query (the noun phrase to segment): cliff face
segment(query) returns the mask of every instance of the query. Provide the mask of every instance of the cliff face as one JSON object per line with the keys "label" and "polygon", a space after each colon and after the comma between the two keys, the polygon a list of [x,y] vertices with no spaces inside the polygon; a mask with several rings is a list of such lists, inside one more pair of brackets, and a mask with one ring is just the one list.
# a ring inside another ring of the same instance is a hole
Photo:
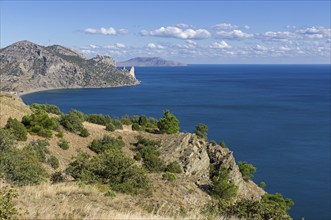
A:
{"label": "cliff face", "polygon": [[125,86],[138,84],[139,82],[129,71],[119,70],[115,67],[115,61],[110,57],[104,56],[100,56],[90,59],[86,59],[76,52],[70,49],[57,45],[46,47],[42,46],[26,41],[21,41],[0,50],[1,83],[0,88],[3,91],[27,92],[35,90],[63,88],[97,88],[104,87]]}

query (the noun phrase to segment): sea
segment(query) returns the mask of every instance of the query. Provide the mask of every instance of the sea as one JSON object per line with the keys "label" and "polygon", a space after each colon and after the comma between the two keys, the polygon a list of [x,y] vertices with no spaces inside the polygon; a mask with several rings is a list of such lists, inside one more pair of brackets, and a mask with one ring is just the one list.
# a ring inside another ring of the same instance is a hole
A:
{"label": "sea", "polygon": [[258,184],[262,181],[266,182],[266,191],[270,193],[280,192],[284,197],[293,199],[295,204],[289,212],[294,219],[330,220],[330,117],[330,65],[189,65],[182,67],[135,67],[136,77],[141,81],[140,85],[128,87],[97,89],[70,89],[52,90],[33,93],[21,96],[26,104],[37,103],[55,104],[65,113],[75,108],[87,114],[94,113],[108,114],[113,117],[119,117],[125,115],[145,115],[157,118],[163,117],[163,110],[170,110],[180,121],[180,131],[185,132],[193,132],[197,123],[205,123],[209,128],[208,135],[209,139],[219,142],[223,139],[234,155],[237,162],[244,161],[251,163],[258,169],[253,180]]}

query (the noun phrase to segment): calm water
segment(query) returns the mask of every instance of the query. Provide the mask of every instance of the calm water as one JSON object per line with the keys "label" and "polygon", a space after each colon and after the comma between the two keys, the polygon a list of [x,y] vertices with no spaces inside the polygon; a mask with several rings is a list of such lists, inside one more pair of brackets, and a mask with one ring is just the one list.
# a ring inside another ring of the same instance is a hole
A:
{"label": "calm water", "polygon": [[195,125],[201,122],[209,125],[209,138],[219,141],[223,139],[234,153],[237,161],[247,161],[257,166],[257,172],[254,178],[256,182],[265,181],[267,185],[266,190],[271,193],[280,192],[286,197],[290,197],[296,202],[291,211],[293,219],[331,219],[330,208],[330,65],[193,65],[185,67],[152,67],[136,68],[136,75],[142,82],[140,86],[120,88],[98,89],[55,90],[25,95],[23,99],[27,104],[36,103],[49,103],[58,105],[62,111],[67,112],[73,107],[87,113],[96,113],[109,114],[113,116],[144,114],[158,118],[162,116],[162,110],[169,109],[180,119],[182,131],[193,131]]}

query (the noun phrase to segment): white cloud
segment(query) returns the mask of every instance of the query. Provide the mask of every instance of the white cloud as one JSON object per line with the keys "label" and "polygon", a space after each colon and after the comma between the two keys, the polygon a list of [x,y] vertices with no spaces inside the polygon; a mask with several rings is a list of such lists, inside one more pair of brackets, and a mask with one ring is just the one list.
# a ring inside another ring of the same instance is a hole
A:
{"label": "white cloud", "polygon": [[115,46],[118,48],[125,48],[126,46],[124,44],[120,43],[116,43]]}
{"label": "white cloud", "polygon": [[231,39],[240,39],[251,38],[255,35],[251,34],[249,34],[244,32],[240,30],[234,30],[229,32],[221,31],[217,32],[216,34],[218,38]]}
{"label": "white cloud", "polygon": [[197,39],[195,40],[208,38],[211,36],[210,32],[204,29],[184,29],[173,26],[169,26],[167,27],[161,27],[158,29],[151,31],[144,30],[140,31],[140,35],[145,36],[167,37],[173,38],[184,39]]}
{"label": "white cloud", "polygon": [[268,50],[265,46],[261,45],[256,45],[256,47],[254,49],[258,51],[267,51]]}
{"label": "white cloud", "polygon": [[239,26],[227,23],[219,23],[221,24],[217,24],[213,26],[214,29],[221,30],[228,30],[237,29],[238,27]]}
{"label": "white cloud", "polygon": [[196,42],[192,40],[186,40],[186,44],[187,43],[191,45],[197,45],[197,42]]}
{"label": "white cloud", "polygon": [[84,32],[89,34],[93,34],[110,35],[127,34],[128,32],[128,30],[124,29],[119,29],[119,31],[118,32],[115,28],[111,27],[105,28],[106,27],[102,27],[97,29],[93,28],[88,28],[84,29]]}
{"label": "white cloud", "polygon": [[126,45],[121,43],[116,43],[113,45],[107,45],[102,48],[109,49],[121,49],[126,48]]}
{"label": "white cloud", "polygon": [[162,49],[166,47],[163,46],[158,44],[150,43],[147,45],[148,48],[153,49]]}
{"label": "white cloud", "polygon": [[229,49],[232,47],[224,41],[219,41],[221,42],[215,42],[210,45],[210,48],[217,49]]}
{"label": "white cloud", "polygon": [[249,28],[250,30],[250,26],[248,25],[244,25],[244,28],[248,30]]}
{"label": "white cloud", "polygon": [[99,47],[93,44],[90,44],[89,47],[93,49],[95,49]]}
{"label": "white cloud", "polygon": [[296,34],[292,32],[287,31],[283,32],[277,32],[269,31],[259,35],[259,38],[263,39],[261,40],[278,41],[287,41],[291,39],[296,37]]}
{"label": "white cloud", "polygon": [[313,39],[320,39],[324,38],[329,39],[331,38],[331,30],[330,28],[318,27],[317,27],[314,26],[303,29],[299,29],[295,32],[305,37]]}

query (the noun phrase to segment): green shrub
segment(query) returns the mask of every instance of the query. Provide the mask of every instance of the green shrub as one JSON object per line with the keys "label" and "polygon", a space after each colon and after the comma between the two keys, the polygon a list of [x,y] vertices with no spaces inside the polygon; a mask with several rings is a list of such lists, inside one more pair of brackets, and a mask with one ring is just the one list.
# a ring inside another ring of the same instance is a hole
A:
{"label": "green shrub", "polygon": [[163,179],[170,182],[174,182],[176,180],[176,176],[172,173],[170,172],[166,172],[162,175],[162,179]]}
{"label": "green shrub", "polygon": [[214,140],[211,140],[210,143],[212,146],[216,146],[217,144],[218,143]]}
{"label": "green shrub", "polygon": [[63,182],[65,179],[64,174],[63,176],[62,172],[58,171],[59,172],[55,172],[52,174],[50,179],[52,183],[54,183]]}
{"label": "green shrub", "polygon": [[114,125],[115,129],[115,130],[119,130],[123,129],[123,128],[122,124],[120,120],[115,118],[115,119],[112,120],[112,124]]}
{"label": "green shrub", "polygon": [[50,153],[48,152],[50,151],[46,148],[49,146],[49,142],[46,140],[35,140],[37,141],[32,141],[29,145],[22,149],[25,151],[25,152],[35,156],[40,162],[46,162],[46,154]]}
{"label": "green shrub", "polygon": [[0,188],[0,219],[3,220],[10,220],[19,219],[19,214],[17,208],[15,207],[14,198],[15,200],[18,196],[18,194],[14,189],[7,186],[4,187]]}
{"label": "green shrub", "polygon": [[132,126],[132,130],[138,131],[142,130],[142,129],[138,123],[133,123]]}
{"label": "green shrub", "polygon": [[57,106],[48,104],[37,104],[35,103],[30,105],[30,109],[34,112],[42,110],[47,112],[48,113],[56,114],[57,115],[61,115],[63,114]]}
{"label": "green shrub", "polygon": [[220,144],[221,147],[224,148],[228,148],[223,139]]}
{"label": "green shrub", "polygon": [[182,173],[182,170],[180,164],[176,161],[174,161],[170,163],[166,166],[165,171],[173,173]]}
{"label": "green shrub", "polygon": [[106,126],[105,130],[113,132],[114,130],[115,132],[115,127],[112,123],[108,123]]}
{"label": "green shrub", "polygon": [[64,136],[63,130],[62,132],[61,130],[59,131],[58,132],[56,135],[58,138],[63,138]]}
{"label": "green shrub", "polygon": [[70,145],[69,147],[69,142],[64,139],[62,139],[58,142],[58,146],[62,149],[65,150],[69,149]]}
{"label": "green shrub", "polygon": [[105,116],[101,114],[90,114],[85,116],[86,120],[87,121],[91,123],[102,125],[105,125],[111,122],[111,120],[110,116],[107,115]]}
{"label": "green shrub", "polygon": [[82,137],[88,137],[90,134],[86,128],[82,128],[79,135]]}
{"label": "green shrub", "polygon": [[106,151],[107,150],[112,149],[116,150],[120,150],[125,144],[121,137],[115,138],[114,138],[110,136],[105,136],[101,139],[97,139],[93,140],[89,148],[93,151],[97,153],[101,153]]}
{"label": "green shrub", "polygon": [[265,189],[266,185],[266,184],[263,180],[261,183],[260,181],[259,187],[263,189]]}
{"label": "green shrub", "polygon": [[200,138],[203,139],[208,140],[208,133],[207,135],[208,130],[208,126],[204,124],[201,123],[197,125],[195,129],[195,133],[199,139]]}
{"label": "green shrub", "polygon": [[145,126],[147,124],[148,120],[146,116],[145,115],[141,115],[139,118],[138,122],[140,126]]}
{"label": "green shrub", "polygon": [[55,169],[59,168],[59,161],[57,157],[53,155],[51,155],[47,162],[49,163],[47,164],[50,164],[53,169]]}
{"label": "green shrub", "polygon": [[135,115],[134,115],[130,117],[130,119],[132,123],[136,123],[139,124],[139,116]]}
{"label": "green shrub", "polygon": [[218,171],[214,168],[213,167],[210,173],[211,173],[211,180],[213,185],[212,186],[211,195],[214,199],[219,200],[231,200],[235,197],[237,193],[238,187],[230,182],[229,179],[229,171],[226,167],[222,166],[221,167]]}
{"label": "green shrub", "polygon": [[167,109],[164,113],[164,117],[160,119],[158,123],[158,127],[161,133],[173,134],[178,132],[179,130],[179,120],[168,110]]}
{"label": "green shrub", "polygon": [[14,141],[13,143],[14,138],[11,132],[6,129],[0,128],[0,154],[3,150],[4,151],[11,149],[13,147]]}
{"label": "green shrub", "polygon": [[121,123],[124,125],[131,125],[132,123],[132,122],[129,117],[130,116],[123,116],[121,119]]}
{"label": "green shrub", "polygon": [[0,173],[3,173],[6,180],[14,184],[18,185],[22,185],[37,184],[44,180],[48,176],[42,165],[38,159],[35,155],[25,151],[25,150],[16,149],[12,149],[0,154]]}
{"label": "green shrub", "polygon": [[116,196],[116,192],[112,190],[108,190],[104,195],[108,197],[115,197]]}
{"label": "green shrub", "polygon": [[46,112],[42,110],[39,110],[34,113],[30,115],[22,117],[22,122],[27,129],[30,133],[39,135],[40,136],[49,138],[53,135],[51,130],[56,129],[58,126],[57,120],[54,118],[50,118]]}
{"label": "green shrub", "polygon": [[16,119],[14,119],[10,117],[8,120],[6,125],[5,128],[10,130],[10,131],[13,135],[16,140],[21,141],[26,141],[27,139],[27,131],[24,125]]}
{"label": "green shrub", "polygon": [[244,180],[246,181],[251,180],[254,176],[255,171],[256,173],[256,169],[253,165],[246,162],[239,162],[239,168]]}
{"label": "green shrub", "polygon": [[269,204],[271,204],[280,208],[283,210],[289,211],[290,209],[294,204],[293,200],[292,200],[288,198],[284,199],[284,197],[279,193],[271,194],[267,193],[262,196],[262,202]]}

